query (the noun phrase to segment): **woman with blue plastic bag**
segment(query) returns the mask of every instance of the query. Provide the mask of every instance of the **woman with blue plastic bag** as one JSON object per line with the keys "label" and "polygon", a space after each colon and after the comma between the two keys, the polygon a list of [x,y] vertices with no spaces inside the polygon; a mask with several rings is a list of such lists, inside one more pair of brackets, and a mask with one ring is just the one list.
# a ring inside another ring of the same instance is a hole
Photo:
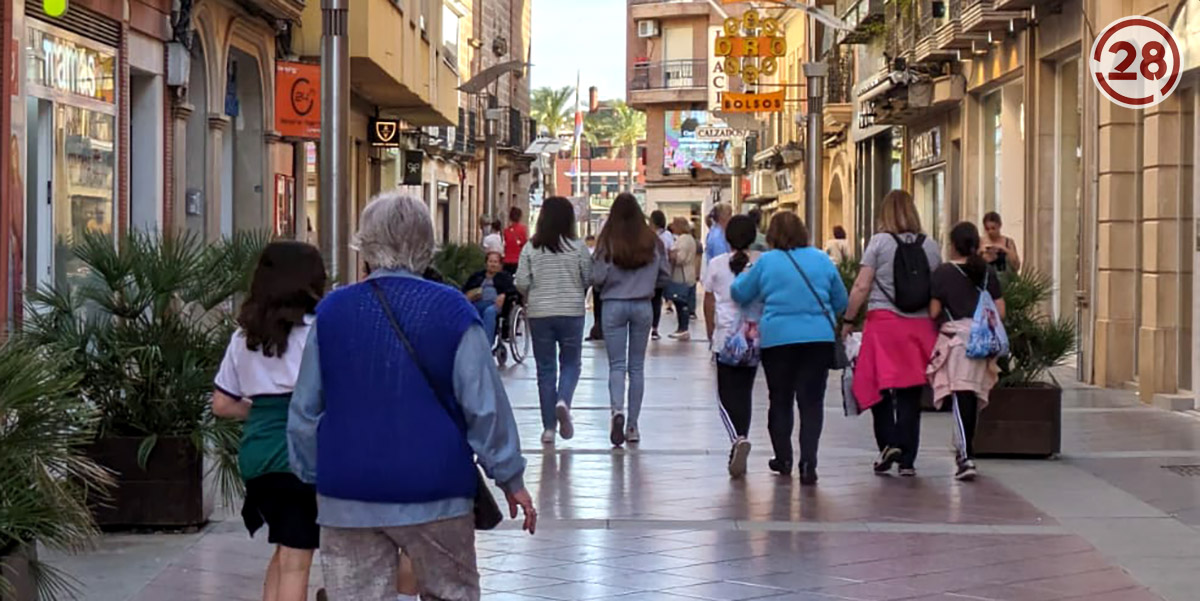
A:
{"label": "woman with blue plastic bag", "polygon": [[761,316],[761,306],[754,306],[743,310],[731,297],[730,288],[735,278],[756,261],[761,253],[748,250],[756,241],[756,224],[752,218],[740,215],[732,218],[724,233],[732,251],[713,258],[707,269],[703,283],[704,289],[714,294],[716,320],[712,347],[717,361],[717,387],[723,423],[730,437],[731,449],[728,464],[730,477],[739,478],[745,475],[751,446],[748,438],[752,412],[752,393],[760,358],[758,321]]}
{"label": "woman with blue plastic bag", "polygon": [[947,399],[952,399],[955,429],[954,435],[957,457],[956,480],[972,481],[978,474],[974,461],[973,442],[979,412],[986,406],[989,392],[998,380],[997,358],[1007,353],[1007,338],[1001,320],[1006,310],[998,274],[979,254],[980,238],[977,228],[971,222],[961,222],[950,233],[950,261],[939,266],[932,274],[932,298],[929,314],[939,323],[939,334],[927,372],[934,394],[935,404],[940,408]]}

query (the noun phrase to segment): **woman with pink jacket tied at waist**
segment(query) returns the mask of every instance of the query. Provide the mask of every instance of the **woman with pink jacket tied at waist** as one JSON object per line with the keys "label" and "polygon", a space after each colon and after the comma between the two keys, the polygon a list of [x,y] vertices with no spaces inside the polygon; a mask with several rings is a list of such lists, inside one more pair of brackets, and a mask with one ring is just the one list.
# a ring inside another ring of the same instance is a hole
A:
{"label": "woman with pink jacket tied at waist", "polygon": [[[921,399],[926,380],[926,368],[937,338],[935,326],[929,314],[929,289],[915,290],[914,283],[929,285],[931,275],[941,262],[938,244],[923,234],[919,216],[911,195],[904,190],[893,190],[886,195],[880,206],[877,233],[871,238],[863,255],[860,270],[852,289],[844,318],[843,335],[848,333],[864,304],[868,311],[855,370],[853,391],[861,409],[872,409],[875,435],[880,454],[874,465],[875,473],[886,474],[898,463],[900,477],[916,476],[915,463],[920,441]],[[906,280],[897,281],[896,273],[904,273]],[[910,306],[915,298],[920,301],[920,306]]]}
{"label": "woman with pink jacket tied at waist", "polygon": [[951,260],[937,268],[932,275],[932,299],[929,313],[940,325],[940,332],[927,371],[934,393],[934,402],[939,409],[947,399],[952,399],[954,415],[957,462],[956,480],[971,481],[978,475],[972,452],[978,414],[987,405],[989,392],[998,380],[999,369],[996,358],[980,359],[968,358],[966,348],[975,312],[983,289],[993,298],[1000,318],[1004,317],[1005,305],[997,272],[979,255],[980,235],[973,223],[963,222],[955,226],[950,234]]}

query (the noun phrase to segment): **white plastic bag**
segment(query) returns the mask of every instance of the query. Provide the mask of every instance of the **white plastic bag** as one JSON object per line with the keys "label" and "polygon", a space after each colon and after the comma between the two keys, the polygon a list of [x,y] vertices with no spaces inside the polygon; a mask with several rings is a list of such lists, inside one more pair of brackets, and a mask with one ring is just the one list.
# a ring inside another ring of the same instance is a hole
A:
{"label": "white plastic bag", "polygon": [[848,335],[844,342],[849,363],[842,373],[841,383],[842,387],[843,405],[844,414],[849,417],[859,416],[860,412],[859,405],[853,391],[853,381],[856,365],[862,342],[862,333],[856,332]]}

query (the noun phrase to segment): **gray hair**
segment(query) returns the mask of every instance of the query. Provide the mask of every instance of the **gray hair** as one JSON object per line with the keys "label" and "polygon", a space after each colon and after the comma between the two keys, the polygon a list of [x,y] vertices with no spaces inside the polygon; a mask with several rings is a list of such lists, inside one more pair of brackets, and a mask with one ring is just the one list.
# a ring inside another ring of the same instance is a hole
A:
{"label": "gray hair", "polygon": [[364,261],[373,269],[404,269],[420,276],[432,262],[434,251],[434,230],[429,212],[423,201],[413,196],[396,191],[388,191],[375,196],[366,207],[360,218],[360,228],[350,247],[360,252]]}

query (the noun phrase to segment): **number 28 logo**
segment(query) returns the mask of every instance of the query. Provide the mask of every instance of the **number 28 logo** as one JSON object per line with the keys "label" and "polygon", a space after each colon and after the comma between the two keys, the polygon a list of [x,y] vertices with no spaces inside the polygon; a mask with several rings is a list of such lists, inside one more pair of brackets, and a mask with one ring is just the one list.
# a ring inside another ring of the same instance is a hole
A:
{"label": "number 28 logo", "polygon": [[1181,56],[1178,43],[1172,31],[1162,23],[1149,17],[1134,16],[1117,20],[1107,26],[1095,40],[1089,57],[1090,69],[1093,80],[1103,95],[1114,103],[1127,108],[1144,109],[1158,104],[1167,98],[1179,84]]}

